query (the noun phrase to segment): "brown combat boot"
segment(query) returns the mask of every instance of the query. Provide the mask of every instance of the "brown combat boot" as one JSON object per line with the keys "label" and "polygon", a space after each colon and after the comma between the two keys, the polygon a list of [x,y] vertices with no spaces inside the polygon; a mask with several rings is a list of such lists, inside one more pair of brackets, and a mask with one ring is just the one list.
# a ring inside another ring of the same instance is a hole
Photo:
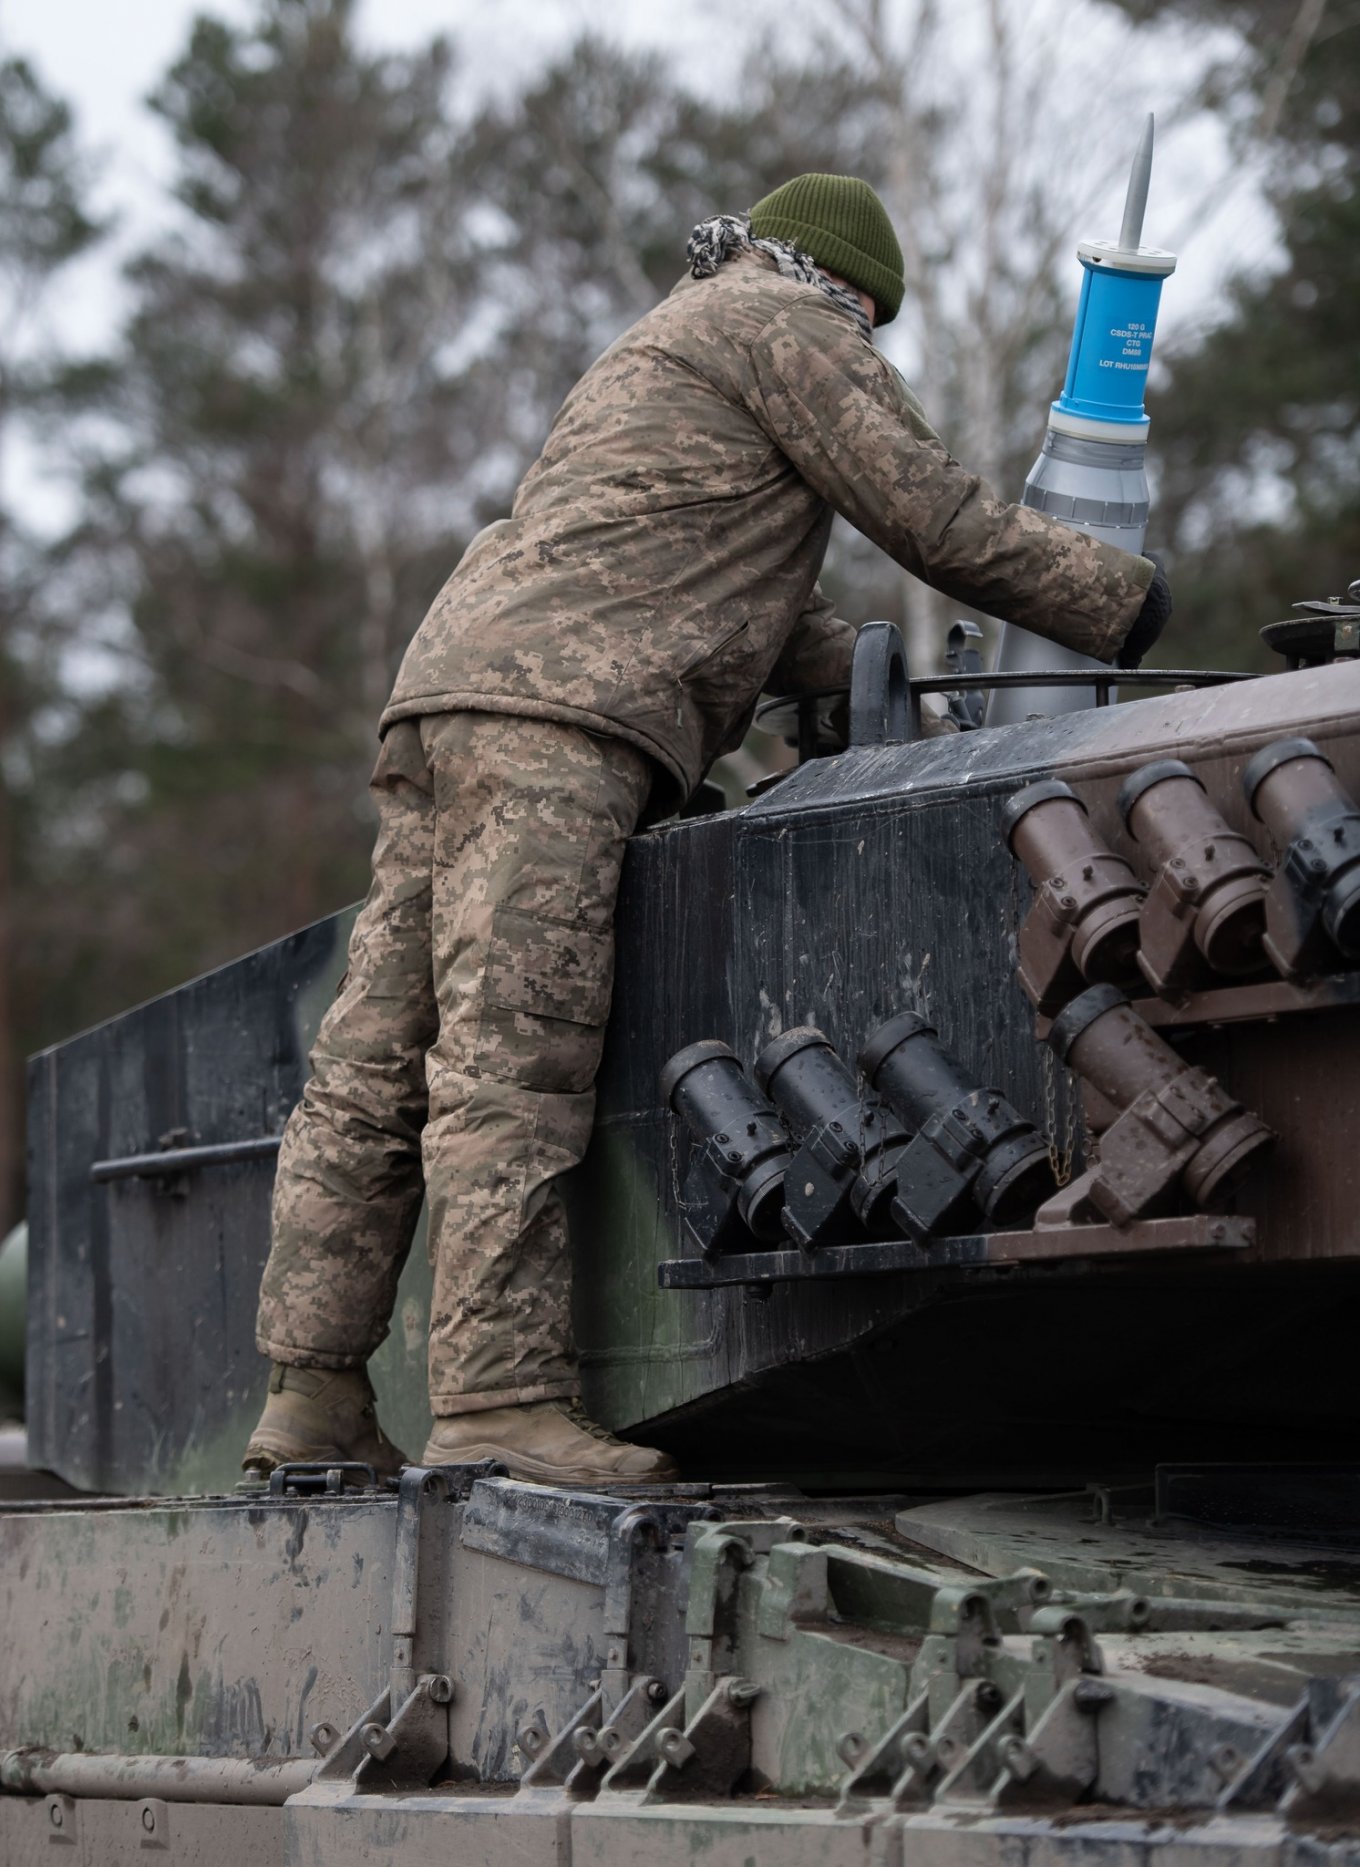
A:
{"label": "brown combat boot", "polygon": [[386,1436],[377,1420],[373,1388],[365,1368],[335,1371],[273,1363],[265,1409],[248,1443],[241,1467],[267,1473],[283,1463],[359,1462],[371,1465],[379,1478],[394,1475],[410,1460]]}
{"label": "brown combat boot", "polygon": [[425,1465],[467,1463],[488,1459],[504,1462],[512,1478],[545,1484],[658,1483],[677,1478],[678,1468],[668,1455],[654,1449],[625,1443],[588,1419],[578,1401],[550,1400],[437,1418],[424,1454]]}

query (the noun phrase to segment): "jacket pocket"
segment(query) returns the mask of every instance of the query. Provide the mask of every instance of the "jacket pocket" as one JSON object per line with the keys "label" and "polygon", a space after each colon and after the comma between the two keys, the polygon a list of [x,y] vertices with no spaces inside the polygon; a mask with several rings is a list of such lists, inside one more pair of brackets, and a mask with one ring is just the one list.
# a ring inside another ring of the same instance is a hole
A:
{"label": "jacket pocket", "polygon": [[750,631],[749,618],[732,629],[714,645],[704,647],[680,668],[676,678],[683,683],[702,670],[707,664],[716,660]]}

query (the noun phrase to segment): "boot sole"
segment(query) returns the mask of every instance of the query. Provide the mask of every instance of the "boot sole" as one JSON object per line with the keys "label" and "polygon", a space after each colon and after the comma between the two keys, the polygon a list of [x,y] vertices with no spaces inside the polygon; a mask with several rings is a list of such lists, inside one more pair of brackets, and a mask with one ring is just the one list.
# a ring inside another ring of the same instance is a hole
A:
{"label": "boot sole", "polygon": [[301,1464],[372,1463],[377,1478],[396,1476],[403,1467],[412,1462],[400,1453],[396,1462],[355,1461],[353,1454],[332,1444],[319,1446],[286,1440],[275,1434],[255,1432],[251,1438],[242,1459],[242,1469],[264,1465],[267,1473],[282,1464]]}
{"label": "boot sole", "polygon": [[554,1465],[512,1452],[505,1447],[487,1443],[461,1447],[454,1451],[431,1444],[425,1449],[424,1460],[425,1465],[464,1464],[493,1460],[505,1465],[512,1479],[549,1485],[578,1484],[602,1484],[631,1485],[664,1483],[679,1479],[679,1468],[668,1462],[665,1468],[629,1474],[614,1468]]}

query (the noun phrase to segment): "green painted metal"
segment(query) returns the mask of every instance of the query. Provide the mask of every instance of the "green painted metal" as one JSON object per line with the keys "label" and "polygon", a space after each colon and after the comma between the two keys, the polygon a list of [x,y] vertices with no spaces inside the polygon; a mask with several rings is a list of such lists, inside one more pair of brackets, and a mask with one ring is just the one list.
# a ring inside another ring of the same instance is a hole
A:
{"label": "green painted metal", "polygon": [[[1341,1867],[1360,1815],[1350,1729],[1360,1718],[1354,1659],[1360,1622],[1354,1550],[1169,1529],[1129,1492],[914,1503],[902,1498],[813,1501],[788,1492],[692,1487],[684,1500],[562,1492],[449,1471],[409,1474],[401,1491],[298,1498],[260,1493],[228,1500],[0,1512],[0,1634],[8,1655],[0,1711],[0,1859],[26,1860],[44,1833],[32,1812],[56,1806],[90,1860],[119,1860],[127,1829],[112,1797],[139,1800],[168,1859],[235,1867],[226,1828],[188,1814],[187,1805],[277,1800],[281,1818],[251,1818],[258,1867],[363,1861],[576,1864],[829,1862],[830,1867],[994,1867],[1011,1859],[1114,1867],[1165,1843],[1172,1809],[1178,1846],[1222,1845],[1237,1867],[1278,1867],[1280,1836],[1292,1832],[1318,1867]],[[33,1778],[69,1791],[34,1797]]]}
{"label": "green painted metal", "polygon": [[0,1420],[22,1413],[25,1357],[25,1301],[27,1270],[27,1225],[22,1223],[11,1231],[0,1245]]}
{"label": "green painted metal", "polygon": [[[430,1430],[426,1360],[432,1273],[428,1255],[426,1219],[423,1210],[410,1253],[399,1283],[391,1331],[369,1364],[382,1420],[391,1438],[413,1458],[419,1457]],[[146,1475],[143,1488],[166,1496],[204,1496],[229,1491],[240,1476],[240,1456],[263,1404],[268,1366],[261,1357],[254,1380],[239,1391],[219,1394],[217,1407],[199,1410],[205,1424],[196,1430],[187,1447],[170,1466]],[[349,937],[357,911],[356,907],[333,919],[329,960],[286,1009],[299,1051],[307,1055],[343,974]]]}

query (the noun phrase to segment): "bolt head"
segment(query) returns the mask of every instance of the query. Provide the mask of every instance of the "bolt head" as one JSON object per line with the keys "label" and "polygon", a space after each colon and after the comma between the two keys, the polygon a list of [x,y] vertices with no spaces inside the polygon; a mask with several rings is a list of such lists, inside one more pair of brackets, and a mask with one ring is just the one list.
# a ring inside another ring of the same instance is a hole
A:
{"label": "bolt head", "polygon": [[396,1741],[388,1729],[377,1721],[364,1725],[361,1734],[362,1741],[369,1753],[380,1761],[385,1760],[396,1747]]}
{"label": "bolt head", "polygon": [[677,1768],[683,1767],[695,1754],[694,1747],[681,1730],[675,1727],[664,1727],[656,1736],[656,1748],[666,1762]]}
{"label": "bolt head", "polygon": [[1216,1747],[1210,1754],[1209,1761],[1212,1769],[1225,1782],[1237,1773],[1242,1761],[1241,1754],[1234,1745],[1225,1742]]}
{"label": "bolt head", "polygon": [[1000,1748],[1001,1761],[1011,1776],[1023,1782],[1033,1775],[1038,1763],[1030,1746],[1018,1736],[1011,1736],[1002,1741]]}
{"label": "bolt head", "polygon": [[153,1808],[143,1806],[141,1813],[141,1825],[146,1833],[154,1833],[156,1826],[156,1817]]}

